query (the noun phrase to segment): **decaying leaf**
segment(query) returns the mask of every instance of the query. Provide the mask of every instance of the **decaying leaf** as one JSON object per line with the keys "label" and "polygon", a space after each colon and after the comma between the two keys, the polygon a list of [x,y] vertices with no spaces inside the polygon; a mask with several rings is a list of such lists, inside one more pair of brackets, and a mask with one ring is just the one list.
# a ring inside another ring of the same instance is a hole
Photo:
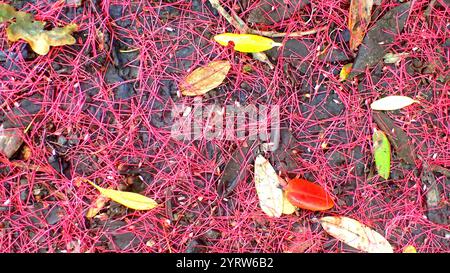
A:
{"label": "decaying leaf", "polygon": [[354,248],[369,253],[393,253],[393,249],[389,242],[380,234],[363,224],[351,218],[340,216],[328,216],[320,219],[319,221],[324,229],[328,234]]}
{"label": "decaying leaf", "polygon": [[6,31],[8,40],[15,42],[21,39],[29,43],[33,50],[40,55],[45,55],[49,52],[50,46],[58,46],[75,44],[76,40],[71,34],[79,28],[76,24],[70,24],[62,28],[58,27],[54,28],[51,30],[44,30],[45,22],[34,20],[32,15],[28,13],[20,11],[16,11],[13,7],[4,4],[0,6],[0,21],[5,21],[15,18],[15,22],[11,22]]}
{"label": "decaying leaf", "polygon": [[270,49],[276,46],[282,46],[282,44],[274,41],[269,38],[257,35],[251,34],[242,34],[228,33],[225,33],[214,36],[214,40],[223,46],[228,46],[229,42],[233,42],[235,51],[238,51],[248,53],[253,53],[262,52]]}
{"label": "decaying leaf", "polygon": [[373,118],[374,120],[382,131],[385,132],[390,142],[393,146],[396,152],[397,157],[409,164],[415,164],[416,156],[415,157],[414,146],[409,136],[398,126],[394,122],[387,114],[377,111],[373,111]]}
{"label": "decaying leaf", "polygon": [[86,179],[82,179],[87,182],[93,186],[98,190],[99,190],[101,194],[113,200],[114,201],[134,210],[149,210],[154,208],[158,206],[157,202],[152,199],[137,193],[118,191],[119,190],[106,189],[101,187]]}
{"label": "decaying leaf", "polygon": [[188,75],[180,85],[180,89],[182,94],[186,96],[195,96],[202,95],[215,88],[221,84],[225,79],[227,74],[231,67],[229,61],[223,60],[211,62],[205,66],[197,68]]}
{"label": "decaying leaf", "polygon": [[111,199],[103,195],[99,195],[95,201],[91,206],[86,214],[86,217],[89,219],[94,217],[102,210],[106,203],[107,202]]}
{"label": "decaying leaf", "polygon": [[419,103],[419,101],[418,101],[406,96],[388,96],[383,98],[382,98],[375,101],[370,105],[371,109],[376,110],[382,110],[389,111],[401,109],[410,105],[414,103]]}
{"label": "decaying leaf", "polygon": [[295,11],[301,9],[311,1],[307,0],[291,0],[287,1],[283,0],[263,0],[258,3],[255,7],[251,9],[247,21],[250,23],[260,23],[268,25],[271,25],[289,18],[293,15]]}
{"label": "decaying leaf", "polygon": [[417,253],[417,251],[415,247],[411,245],[406,246],[403,250],[403,253]]}
{"label": "decaying leaf", "polygon": [[379,175],[385,179],[388,179],[390,174],[391,154],[390,144],[388,139],[384,133],[384,132],[375,129],[373,135],[373,151],[376,168]]}
{"label": "decaying leaf", "polygon": [[281,188],[280,188],[278,176],[269,161],[262,156],[263,155],[258,155],[255,160],[254,170],[255,182],[255,186],[259,200],[260,206],[263,211],[270,217],[280,217],[283,211],[283,192]]}
{"label": "decaying leaf", "polygon": [[340,73],[340,81],[345,81],[348,77],[351,71],[353,64],[354,63],[349,63],[345,65],[344,65],[341,70]]}
{"label": "decaying leaf", "polygon": [[21,138],[19,129],[15,128],[5,128],[3,123],[1,126],[0,124],[0,153],[4,154],[7,158],[9,158],[13,156],[18,150],[19,149],[23,142],[22,138]]}
{"label": "decaying leaf", "polygon": [[296,178],[289,181],[288,185],[285,189],[287,199],[289,200],[291,204],[297,207],[314,211],[321,211],[330,209],[335,205],[330,195],[319,185],[308,181],[303,179]]}
{"label": "decaying leaf", "polygon": [[385,54],[383,58],[385,63],[392,64],[396,63],[404,57],[406,57],[410,54],[406,52],[403,53],[399,53],[393,54],[395,53],[389,53]]}
{"label": "decaying leaf", "polygon": [[350,32],[350,50],[356,50],[362,42],[370,22],[371,16],[371,12],[373,4],[373,0],[351,0],[350,5],[348,25]]}
{"label": "decaying leaf", "polygon": [[394,40],[397,34],[403,30],[408,14],[411,5],[411,1],[409,1],[389,10],[383,17],[376,22],[372,28],[368,31],[364,37],[362,45],[359,47],[358,54],[353,64],[352,70],[349,76],[350,79],[364,72],[366,68],[375,65],[382,59],[390,45]]}

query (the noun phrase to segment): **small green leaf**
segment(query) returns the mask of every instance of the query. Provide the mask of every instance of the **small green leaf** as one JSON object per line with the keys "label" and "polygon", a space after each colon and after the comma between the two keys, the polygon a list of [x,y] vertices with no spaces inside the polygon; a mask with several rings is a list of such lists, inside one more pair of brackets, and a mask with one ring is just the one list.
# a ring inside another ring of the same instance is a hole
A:
{"label": "small green leaf", "polygon": [[391,152],[390,144],[388,139],[383,131],[375,130],[373,134],[373,150],[376,168],[379,175],[385,179],[388,179],[390,174]]}

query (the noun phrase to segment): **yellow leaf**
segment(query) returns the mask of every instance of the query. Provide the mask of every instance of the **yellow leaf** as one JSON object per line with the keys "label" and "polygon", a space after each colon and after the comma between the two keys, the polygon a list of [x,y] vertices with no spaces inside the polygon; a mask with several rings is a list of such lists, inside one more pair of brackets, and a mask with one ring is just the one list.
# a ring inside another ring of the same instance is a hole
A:
{"label": "yellow leaf", "polygon": [[225,79],[227,74],[231,67],[229,61],[222,60],[220,61],[215,61],[211,62],[205,66],[197,68],[188,75],[180,85],[180,89],[182,94],[186,96],[196,96],[204,94],[220,85]]}
{"label": "yellow leaf", "polygon": [[417,253],[417,251],[415,247],[411,245],[406,246],[403,250],[403,253]]}
{"label": "yellow leaf", "polygon": [[71,36],[71,33],[77,30],[78,26],[75,24],[70,24],[62,28],[58,27],[48,31],[44,30],[45,22],[34,20],[31,14],[19,11],[14,12],[15,22],[11,23],[6,30],[8,40],[15,42],[21,39],[29,43],[33,51],[41,55],[45,55],[48,53],[50,46],[72,45],[76,42],[75,38]]}
{"label": "yellow leaf", "polygon": [[152,199],[142,195],[136,193],[128,192],[124,192],[116,190],[108,189],[103,188],[86,179],[83,179],[87,182],[93,186],[98,190],[99,190],[101,194],[111,199],[116,202],[121,204],[129,208],[137,210],[149,210],[154,208],[158,205],[157,202]]}
{"label": "yellow leaf", "polygon": [[296,207],[290,203],[288,199],[287,199],[285,194],[283,194],[283,209],[282,213],[285,214],[289,215],[294,213],[296,211]]}
{"label": "yellow leaf", "polygon": [[283,211],[283,193],[281,188],[280,188],[278,176],[270,163],[262,155],[258,155],[255,160],[254,172],[255,178],[255,186],[259,200],[259,203],[262,210],[264,212],[271,217],[280,217]]}
{"label": "yellow leaf", "polygon": [[362,42],[370,22],[371,16],[371,12],[373,4],[373,0],[351,0],[350,5],[348,25],[350,32],[350,49],[353,50],[357,49]]}
{"label": "yellow leaf", "polygon": [[389,242],[380,234],[363,224],[351,218],[340,216],[335,217],[333,216],[328,216],[322,218],[319,220],[323,228],[328,234],[352,247],[365,252],[372,253],[393,253],[393,249]]}
{"label": "yellow leaf", "polygon": [[104,206],[107,201],[109,201],[109,198],[103,195],[99,195],[93,205],[91,205],[91,206],[86,214],[87,219],[88,218],[92,218],[97,215],[100,210],[103,209]]}
{"label": "yellow leaf", "polygon": [[257,35],[251,34],[242,34],[229,33],[225,33],[214,36],[214,40],[223,46],[228,46],[229,42],[234,42],[234,50],[247,53],[256,53],[268,50],[275,46],[282,46],[282,44],[274,41],[269,38]]}
{"label": "yellow leaf", "polygon": [[370,105],[371,109],[376,110],[387,110],[385,111],[393,110],[397,110],[403,108],[412,104],[416,102],[419,103],[419,101],[418,101],[406,96],[389,96],[381,99],[379,99],[375,101]]}
{"label": "yellow leaf", "polygon": [[341,70],[340,73],[340,81],[345,81],[348,77],[351,71],[353,63],[349,63],[349,64],[344,65]]}

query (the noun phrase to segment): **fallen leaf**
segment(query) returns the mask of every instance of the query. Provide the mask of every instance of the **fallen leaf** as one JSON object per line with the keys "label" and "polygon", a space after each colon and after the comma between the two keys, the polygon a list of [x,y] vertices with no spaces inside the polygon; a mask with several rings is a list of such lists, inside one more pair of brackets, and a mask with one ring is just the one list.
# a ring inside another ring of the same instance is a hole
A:
{"label": "fallen leaf", "polygon": [[397,54],[392,53],[388,53],[384,55],[383,59],[385,63],[389,64],[393,64],[398,62],[401,58],[406,57],[410,54],[408,53],[404,52],[406,53],[395,53]]}
{"label": "fallen leaf", "polygon": [[406,246],[403,250],[403,253],[417,253],[417,251],[415,247],[411,245]]}
{"label": "fallen leaf", "polygon": [[102,210],[106,203],[107,202],[110,200],[109,198],[103,195],[99,195],[95,201],[93,205],[91,205],[91,206],[86,214],[86,217],[89,219],[94,217]]}
{"label": "fallen leaf", "polygon": [[1,5],[0,3],[0,23],[2,23],[6,21],[8,21],[14,18],[16,14],[16,12],[15,8],[8,4],[6,4],[2,3]]}
{"label": "fallen leaf", "polygon": [[186,96],[195,96],[202,95],[215,88],[221,84],[225,79],[227,74],[231,67],[229,61],[223,60],[219,61],[215,61],[211,62],[205,66],[197,68],[188,75],[180,85],[180,89],[182,94]]}
{"label": "fallen leaf", "polygon": [[0,153],[4,154],[7,158],[11,157],[17,152],[21,145],[22,145],[23,141],[20,135],[20,130],[16,128],[5,128],[3,123],[1,126],[0,124]]}
{"label": "fallen leaf", "polygon": [[282,214],[284,214],[288,215],[292,214],[296,211],[296,207],[288,200],[285,193],[283,195],[283,207]]}
{"label": "fallen leaf", "polygon": [[289,181],[288,185],[285,189],[287,199],[289,200],[291,204],[297,207],[314,211],[320,211],[327,210],[333,207],[334,203],[332,199],[328,193],[319,185],[308,181],[303,179],[296,178]]}
{"label": "fallen leaf", "polygon": [[270,217],[280,217],[282,213],[283,209],[283,192],[279,185],[279,181],[278,176],[272,166],[267,159],[265,159],[262,155],[258,155],[255,160],[254,172],[255,180],[255,186],[259,200],[260,206],[263,211]]}
{"label": "fallen leaf", "polygon": [[0,8],[4,11],[0,13],[0,19],[9,20],[15,17],[15,22],[10,23],[6,30],[7,36],[9,41],[15,42],[21,39],[29,43],[33,50],[40,55],[45,55],[49,52],[50,46],[72,45],[76,42],[75,38],[71,36],[72,32],[77,31],[78,27],[76,24],[70,24],[61,28],[57,27],[50,30],[44,30],[45,22],[34,20],[32,15],[28,13],[20,11],[15,11],[14,8],[3,5]]}
{"label": "fallen leaf", "polygon": [[375,129],[373,135],[373,150],[375,163],[378,174],[385,179],[388,179],[390,174],[391,152],[390,145],[389,141],[384,133],[384,132]]}
{"label": "fallen leaf", "polygon": [[360,47],[359,47],[357,56],[353,64],[352,71],[349,76],[350,79],[364,72],[366,68],[377,64],[384,56],[391,43],[393,43],[396,36],[398,34],[403,30],[408,15],[408,11],[411,5],[411,1],[409,1],[389,10],[383,17],[376,22],[366,34]]}
{"label": "fallen leaf", "polygon": [[393,249],[389,242],[380,234],[363,224],[351,218],[340,216],[328,216],[320,219],[319,221],[326,232],[333,237],[356,249],[369,253],[393,253]]}
{"label": "fallen leaf", "polygon": [[86,179],[82,179],[87,182],[93,186],[98,190],[99,190],[101,194],[113,200],[114,201],[134,210],[149,210],[154,208],[158,205],[157,202],[152,199],[137,193],[118,191],[119,190],[106,189],[101,187]]}
{"label": "fallen leaf", "polygon": [[389,116],[383,112],[374,111],[373,116],[374,121],[375,121],[380,129],[385,132],[390,142],[393,146],[396,151],[396,155],[405,162],[409,164],[415,164],[415,160],[416,158],[414,150],[414,145],[409,137],[399,126],[395,125],[393,120]]}
{"label": "fallen leaf", "polygon": [[363,40],[364,37],[371,18],[371,12],[373,4],[373,0],[351,0],[350,4],[348,25],[350,32],[350,50],[356,50]]}
{"label": "fallen leaf", "polygon": [[262,52],[270,49],[276,46],[282,46],[282,44],[274,41],[269,38],[257,35],[251,34],[242,34],[229,33],[225,33],[214,36],[214,40],[223,46],[228,46],[229,42],[234,42],[234,50],[247,53],[253,53]]}
{"label": "fallen leaf", "polygon": [[340,73],[340,81],[345,81],[348,77],[352,69],[352,67],[353,63],[349,63],[349,64],[344,65],[341,70]]}
{"label": "fallen leaf", "polygon": [[418,101],[406,96],[388,96],[383,98],[382,98],[375,101],[370,105],[371,109],[376,110],[382,110],[389,111],[401,109],[410,105],[414,103],[419,103],[419,101]]}

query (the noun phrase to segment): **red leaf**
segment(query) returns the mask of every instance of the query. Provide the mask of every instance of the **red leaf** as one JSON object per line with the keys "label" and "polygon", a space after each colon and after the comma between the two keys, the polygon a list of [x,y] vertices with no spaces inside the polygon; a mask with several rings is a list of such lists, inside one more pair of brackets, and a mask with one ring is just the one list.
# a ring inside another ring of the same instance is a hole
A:
{"label": "red leaf", "polygon": [[293,205],[297,207],[314,211],[328,210],[334,206],[334,202],[330,196],[321,186],[303,179],[296,178],[289,181],[288,185],[285,189],[287,198]]}

